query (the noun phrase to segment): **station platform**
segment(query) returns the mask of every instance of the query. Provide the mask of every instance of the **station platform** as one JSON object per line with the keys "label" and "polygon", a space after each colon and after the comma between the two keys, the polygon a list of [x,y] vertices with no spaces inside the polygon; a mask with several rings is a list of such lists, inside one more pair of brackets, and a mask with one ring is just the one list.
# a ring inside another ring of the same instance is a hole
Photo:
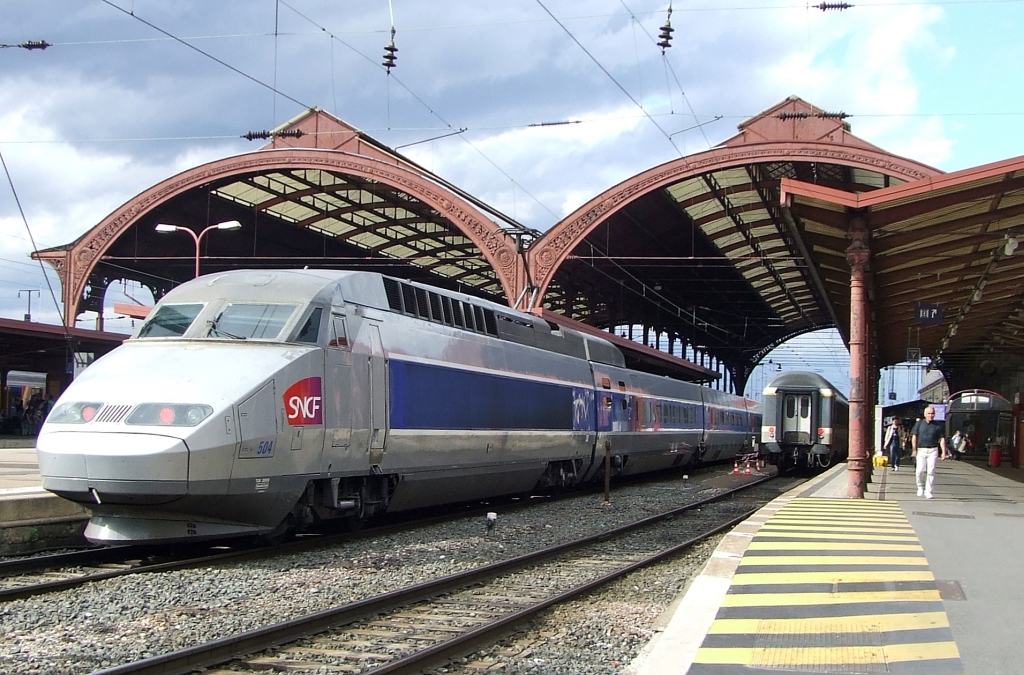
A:
{"label": "station platform", "polygon": [[88,514],[87,509],[43,490],[33,438],[0,436],[0,554],[6,555],[30,552],[65,545],[80,545]]}
{"label": "station platform", "polygon": [[626,672],[632,675],[773,675],[819,673],[900,673],[908,675],[996,675],[1020,673],[1024,657],[1020,598],[1024,596],[1024,492],[1024,472],[1016,469],[991,469],[968,461],[939,461],[933,500],[917,496],[913,463],[905,462],[901,469],[875,468],[864,500],[847,499],[847,466],[839,465],[772,502],[725,537],[703,571],[659,623],[659,631]]}

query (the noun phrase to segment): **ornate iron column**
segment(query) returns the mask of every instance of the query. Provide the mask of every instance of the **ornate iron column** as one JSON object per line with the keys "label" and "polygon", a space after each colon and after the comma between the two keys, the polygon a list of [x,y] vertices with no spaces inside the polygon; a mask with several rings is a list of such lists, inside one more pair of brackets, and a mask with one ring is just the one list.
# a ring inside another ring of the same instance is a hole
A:
{"label": "ornate iron column", "polygon": [[863,215],[855,214],[849,221],[851,243],[846,252],[847,260],[851,270],[850,295],[850,376],[849,421],[848,498],[863,498],[865,486],[868,478],[867,425],[867,402],[865,398],[867,390],[867,326],[869,318],[865,281],[866,271],[870,257],[867,228]]}

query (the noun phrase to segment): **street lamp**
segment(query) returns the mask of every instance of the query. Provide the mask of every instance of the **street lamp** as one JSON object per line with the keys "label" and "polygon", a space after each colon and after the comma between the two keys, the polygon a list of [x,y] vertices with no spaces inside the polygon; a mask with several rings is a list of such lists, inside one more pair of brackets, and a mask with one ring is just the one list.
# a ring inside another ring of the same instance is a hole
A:
{"label": "street lamp", "polygon": [[167,233],[179,231],[188,233],[195,240],[195,276],[198,277],[200,270],[200,244],[203,237],[209,232],[216,229],[223,230],[236,230],[242,227],[241,222],[234,220],[208,226],[197,235],[192,229],[181,226],[166,224],[157,224],[154,229],[160,233]]}

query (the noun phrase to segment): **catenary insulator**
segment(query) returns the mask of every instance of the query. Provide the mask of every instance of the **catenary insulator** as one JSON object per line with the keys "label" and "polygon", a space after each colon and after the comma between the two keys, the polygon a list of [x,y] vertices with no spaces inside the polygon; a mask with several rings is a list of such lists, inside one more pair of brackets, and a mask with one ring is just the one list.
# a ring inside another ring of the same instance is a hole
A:
{"label": "catenary insulator", "polygon": [[394,44],[395,29],[391,28],[391,39],[384,49],[384,55],[382,64],[387,70],[388,74],[390,74],[390,70],[396,66],[397,53],[398,49]]}
{"label": "catenary insulator", "polygon": [[667,48],[671,47],[672,34],[674,30],[671,25],[671,21],[670,20],[672,11],[671,6],[668,9],[668,15],[665,23],[660,30],[658,46],[662,49],[663,55]]}

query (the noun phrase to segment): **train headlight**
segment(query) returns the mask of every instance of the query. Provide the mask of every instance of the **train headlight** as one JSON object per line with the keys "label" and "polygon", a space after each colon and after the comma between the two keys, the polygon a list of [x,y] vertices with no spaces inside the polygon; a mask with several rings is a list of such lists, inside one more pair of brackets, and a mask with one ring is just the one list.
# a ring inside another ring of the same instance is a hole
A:
{"label": "train headlight", "polygon": [[178,426],[191,427],[197,425],[212,414],[213,410],[211,406],[198,404],[170,404],[149,403],[138,405],[124,422],[133,425],[170,426]]}
{"label": "train headlight", "polygon": [[102,403],[92,402],[77,402],[75,403],[66,403],[56,407],[47,418],[47,423],[66,424],[84,424],[90,422],[103,405]]}

